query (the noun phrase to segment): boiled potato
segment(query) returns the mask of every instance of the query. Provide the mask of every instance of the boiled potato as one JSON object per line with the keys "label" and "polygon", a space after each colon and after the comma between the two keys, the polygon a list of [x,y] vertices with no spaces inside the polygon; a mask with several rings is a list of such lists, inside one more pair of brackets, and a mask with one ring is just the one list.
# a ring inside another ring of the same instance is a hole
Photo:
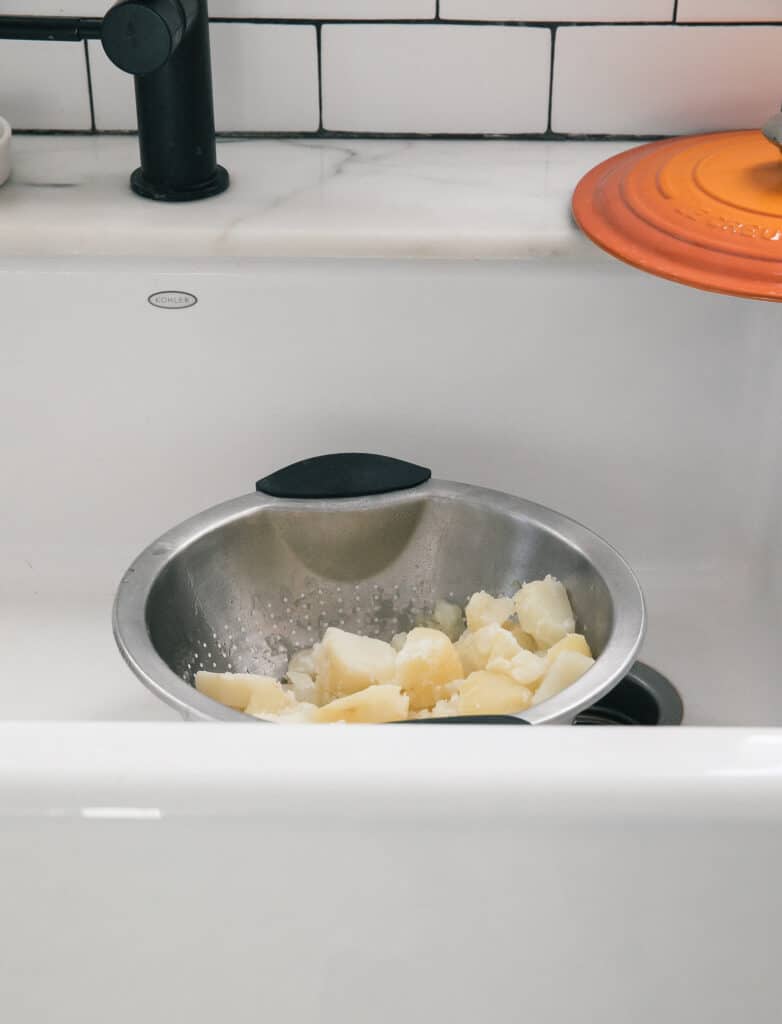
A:
{"label": "boiled potato", "polygon": [[316,683],[321,704],[331,699],[356,693],[376,684],[393,683],[397,656],[390,644],[372,638],[349,633],[331,626],[326,631],[322,642],[315,648]]}
{"label": "boiled potato", "polygon": [[575,632],[575,620],[566,590],[562,583],[550,575],[544,579],[527,583],[515,595],[515,604],[520,626],[533,637],[539,649],[547,649],[567,635]]}
{"label": "boiled potato", "polygon": [[574,633],[569,633],[549,649],[545,654],[546,666],[550,666],[562,651],[574,651],[590,658],[593,656],[588,643],[583,635]]}
{"label": "boiled potato", "polygon": [[503,632],[502,628],[496,622],[480,629],[475,632],[467,631],[456,642],[455,647],[461,661],[465,675],[485,668],[491,657],[493,645]]}
{"label": "boiled potato", "polygon": [[403,648],[408,636],[407,632],[400,632],[393,636],[390,642],[391,647],[398,653]]}
{"label": "boiled potato", "polygon": [[262,697],[274,692],[273,687],[281,689],[279,682],[271,677],[244,673],[217,673],[205,671],[198,671],[195,677],[195,686],[198,691],[226,706],[242,711],[247,707],[256,691]]}
{"label": "boiled potato", "polygon": [[427,719],[447,717],[454,717],[459,715],[459,707],[458,694],[448,698],[444,698],[437,702],[432,709],[425,709],[412,713],[410,717],[420,719]]}
{"label": "boiled potato", "polygon": [[489,653],[489,661],[496,659],[511,659],[521,652],[522,650],[512,633],[502,628],[496,634]]}
{"label": "boiled potato", "polygon": [[257,681],[244,712],[256,716],[275,715],[293,707],[297,702],[294,694],[285,690],[277,680],[270,678]]}
{"label": "boiled potato", "polygon": [[465,609],[465,616],[468,630],[475,633],[482,628],[493,624],[500,625],[513,613],[514,607],[513,598],[496,598],[483,591],[473,593]]}
{"label": "boiled potato", "polygon": [[494,657],[489,661],[487,667],[489,671],[505,675],[516,683],[533,689],[543,678],[547,668],[547,664],[544,658],[525,649],[521,649],[512,658]]}
{"label": "boiled potato", "polygon": [[507,620],[502,627],[513,635],[520,647],[533,652],[537,650],[537,646],[532,635],[523,630],[518,623],[512,620]]}
{"label": "boiled potato", "polygon": [[296,699],[300,702],[315,702],[317,695],[317,685],[314,679],[307,673],[296,671],[291,671],[289,667],[286,678],[290,684]]}
{"label": "boiled potato", "polygon": [[332,701],[314,712],[311,720],[320,723],[345,722],[360,723],[381,723],[405,720],[408,716],[409,700],[397,685],[386,684],[371,685],[363,690]]}
{"label": "boiled potato", "polygon": [[462,610],[458,605],[442,600],[437,600],[433,615],[434,625],[447,635],[454,642],[461,634],[464,628],[464,615]]}
{"label": "boiled potato", "polygon": [[299,702],[290,708],[283,711],[276,719],[281,724],[302,724],[315,722],[315,714],[320,710],[316,704],[308,702]]}
{"label": "boiled potato", "polygon": [[498,673],[486,671],[477,671],[469,675],[459,690],[458,697],[459,715],[515,714],[528,708],[532,701],[532,692],[527,688],[516,683],[507,676]]}
{"label": "boiled potato", "polygon": [[556,657],[549,668],[534,695],[533,704],[537,705],[553,697],[579,679],[594,663],[594,659],[574,650],[563,650]]}
{"label": "boiled potato", "polygon": [[424,627],[415,627],[408,635],[404,646],[397,656],[395,681],[409,697],[411,710],[430,708],[442,697],[444,684],[463,677],[464,673],[454,646],[446,635],[441,631]]}
{"label": "boiled potato", "polygon": [[312,677],[315,675],[315,655],[314,648],[308,648],[300,651],[293,655],[288,664],[288,678],[291,672],[302,673]]}

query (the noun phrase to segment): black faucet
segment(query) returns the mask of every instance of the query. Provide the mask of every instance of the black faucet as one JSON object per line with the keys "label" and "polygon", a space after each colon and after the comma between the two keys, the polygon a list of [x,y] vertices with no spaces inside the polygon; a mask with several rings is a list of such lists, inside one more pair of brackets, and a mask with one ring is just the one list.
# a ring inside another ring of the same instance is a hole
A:
{"label": "black faucet", "polygon": [[188,201],[216,195],[228,188],[229,174],[217,162],[215,136],[207,0],[118,0],[103,19],[101,29],[102,44],[110,60],[121,69],[134,75],[141,165],[131,176],[131,188],[145,198],[164,201]]}

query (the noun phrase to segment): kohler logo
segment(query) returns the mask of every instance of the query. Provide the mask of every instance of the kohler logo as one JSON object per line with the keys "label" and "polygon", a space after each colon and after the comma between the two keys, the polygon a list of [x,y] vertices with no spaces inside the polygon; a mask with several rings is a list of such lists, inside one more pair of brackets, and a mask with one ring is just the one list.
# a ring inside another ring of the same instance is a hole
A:
{"label": "kohler logo", "polygon": [[198,301],[196,295],[182,291],[162,291],[151,294],[148,298],[148,302],[157,308],[164,309],[184,309],[194,306]]}

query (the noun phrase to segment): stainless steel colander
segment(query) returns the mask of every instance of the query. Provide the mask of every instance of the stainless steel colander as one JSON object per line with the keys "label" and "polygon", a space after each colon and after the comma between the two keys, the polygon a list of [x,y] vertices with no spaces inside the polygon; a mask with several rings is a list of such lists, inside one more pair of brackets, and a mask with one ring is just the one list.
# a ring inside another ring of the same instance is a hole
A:
{"label": "stainless steel colander", "polygon": [[611,546],[581,525],[549,509],[503,493],[430,479],[428,470],[376,456],[339,455],[309,460],[258,482],[258,492],[209,509],[168,532],[137,557],[119,585],[114,610],[114,631],[119,648],[133,671],[153,692],[190,719],[256,722],[199,694],[192,685],[197,670],[252,672],[281,676],[291,653],[315,643],[330,625],[388,640],[429,614],[439,598],[463,605],[476,589],[509,596],[525,581],[553,574],[566,585],[578,622],[598,660],[582,678],[558,696],[523,713],[527,723],[568,722],[581,710],[595,702],[626,674],[644,637],[644,598],[631,568]]}

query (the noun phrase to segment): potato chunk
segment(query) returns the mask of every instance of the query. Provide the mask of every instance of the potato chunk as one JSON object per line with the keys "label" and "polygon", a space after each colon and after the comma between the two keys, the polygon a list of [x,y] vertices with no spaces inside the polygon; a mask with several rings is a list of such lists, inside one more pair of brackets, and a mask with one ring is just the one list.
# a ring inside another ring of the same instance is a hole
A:
{"label": "potato chunk", "polygon": [[195,686],[198,691],[226,706],[242,711],[248,706],[254,694],[258,693],[261,698],[277,692],[272,688],[280,688],[280,693],[284,694],[277,680],[267,676],[241,673],[217,673],[205,671],[198,671],[195,677]]}
{"label": "potato chunk", "polygon": [[410,719],[428,720],[434,718],[455,717],[459,715],[459,705],[458,694],[455,694],[448,698],[444,698],[437,702],[432,709],[423,709],[416,712],[411,712]]}
{"label": "potato chunk", "polygon": [[315,720],[315,715],[319,710],[318,705],[308,702],[299,702],[294,704],[291,708],[286,709],[275,719],[281,724],[300,724],[313,723]]}
{"label": "potato chunk", "polygon": [[461,661],[465,675],[485,668],[491,656],[494,643],[503,631],[499,624],[493,623],[474,632],[466,631],[454,645]]}
{"label": "potato chunk", "polygon": [[373,638],[352,634],[331,626],[326,631],[322,642],[315,650],[316,680],[320,702],[323,703],[333,698],[353,694],[373,685],[393,682],[397,656],[390,644]]}
{"label": "potato chunk", "polygon": [[533,652],[537,650],[537,646],[532,635],[523,630],[519,624],[513,620],[509,620],[504,623],[503,627],[513,635],[520,647]]}
{"label": "potato chunk", "polygon": [[446,601],[437,600],[433,615],[434,625],[445,633],[454,642],[462,634],[464,627],[464,615],[461,608],[457,605]]}
{"label": "potato chunk", "polygon": [[530,706],[533,696],[530,690],[516,683],[507,676],[487,671],[477,671],[468,676],[458,693],[459,715],[515,714]]}
{"label": "potato chunk", "polygon": [[555,696],[580,678],[594,663],[594,659],[585,655],[572,650],[563,650],[556,657],[546,673],[543,680],[534,695],[533,704],[537,705]]}
{"label": "potato chunk", "polygon": [[288,664],[288,676],[292,672],[307,674],[312,677],[315,673],[315,663],[314,648],[308,648],[300,651],[293,655]]}
{"label": "potato chunk", "polygon": [[444,695],[443,689],[444,685],[464,675],[461,663],[453,644],[443,632],[425,627],[415,627],[408,635],[404,646],[397,656],[396,669],[396,682],[409,697],[411,710],[430,708]]}
{"label": "potato chunk", "polygon": [[314,712],[311,720],[320,723],[346,722],[357,723],[381,723],[405,720],[408,716],[409,702],[407,695],[403,695],[399,686],[388,684],[380,684],[332,701]]}
{"label": "potato chunk", "polygon": [[492,657],[488,663],[487,667],[489,671],[505,675],[516,683],[533,689],[543,678],[547,668],[547,663],[544,658],[525,649],[521,649],[510,659],[499,657]]}
{"label": "potato chunk", "polygon": [[307,673],[296,671],[291,671],[289,667],[286,677],[292,688],[294,695],[299,702],[315,702],[317,695],[317,685],[314,679]]}
{"label": "potato chunk", "polygon": [[562,651],[573,651],[584,655],[589,658],[594,657],[588,643],[583,635],[574,633],[569,633],[549,649],[545,655],[546,663],[549,667]]}
{"label": "potato chunk", "polygon": [[475,632],[484,627],[492,624],[501,625],[513,612],[515,606],[512,598],[496,598],[484,591],[473,593],[464,611],[468,630]]}
{"label": "potato chunk", "polygon": [[526,632],[532,635],[539,649],[547,649],[560,640],[567,634],[575,632],[575,620],[568,596],[563,584],[550,575],[544,579],[527,583],[515,594],[515,604],[520,626]]}
{"label": "potato chunk", "polygon": [[295,706],[297,702],[294,694],[284,689],[278,681],[268,677],[254,687],[248,703],[245,709],[246,713],[254,716],[277,715]]}

